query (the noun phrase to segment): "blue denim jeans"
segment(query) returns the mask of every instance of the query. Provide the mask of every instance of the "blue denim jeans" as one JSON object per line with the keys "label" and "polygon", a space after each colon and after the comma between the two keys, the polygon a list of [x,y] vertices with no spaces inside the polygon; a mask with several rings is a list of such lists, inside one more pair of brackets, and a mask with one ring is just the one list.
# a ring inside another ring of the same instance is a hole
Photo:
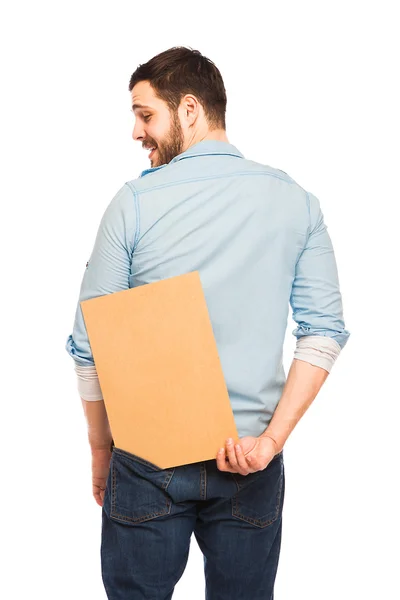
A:
{"label": "blue denim jeans", "polygon": [[219,471],[215,459],[163,469],[139,457],[114,446],[102,510],[101,555],[102,577],[107,596],[111,600],[171,600],[175,586],[186,568],[192,532],[203,554],[206,591],[205,600],[272,600],[281,544],[282,514],[285,485],[283,451],[276,455],[265,469],[245,476]]}

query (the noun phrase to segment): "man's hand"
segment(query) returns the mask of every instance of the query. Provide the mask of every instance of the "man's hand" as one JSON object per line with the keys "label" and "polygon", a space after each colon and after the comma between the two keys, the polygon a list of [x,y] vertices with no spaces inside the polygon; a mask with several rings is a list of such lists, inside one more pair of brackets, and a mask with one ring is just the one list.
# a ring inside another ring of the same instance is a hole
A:
{"label": "man's hand", "polygon": [[248,436],[241,438],[235,445],[232,439],[226,441],[226,448],[221,448],[217,455],[217,466],[219,470],[243,475],[247,475],[265,469],[277,452],[276,442],[271,438],[267,437],[259,437]]}
{"label": "man's hand", "polygon": [[97,503],[101,506],[103,506],[104,497],[112,453],[110,449],[92,449],[92,481],[93,495]]}

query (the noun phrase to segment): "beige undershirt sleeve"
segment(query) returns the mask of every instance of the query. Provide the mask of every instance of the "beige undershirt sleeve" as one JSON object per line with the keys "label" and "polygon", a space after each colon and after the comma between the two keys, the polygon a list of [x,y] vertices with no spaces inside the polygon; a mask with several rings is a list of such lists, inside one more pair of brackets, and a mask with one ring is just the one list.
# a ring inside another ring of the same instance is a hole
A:
{"label": "beige undershirt sleeve", "polygon": [[332,367],[338,356],[341,350],[340,346],[334,339],[324,336],[303,336],[297,339],[296,347],[294,355],[295,359],[301,360],[322,368],[329,372],[331,371]]}
{"label": "beige undershirt sleeve", "polygon": [[97,371],[95,366],[82,366],[75,364],[75,370],[77,374],[78,386],[78,391],[82,399],[89,401],[95,401],[102,400],[103,396],[98,378]]}

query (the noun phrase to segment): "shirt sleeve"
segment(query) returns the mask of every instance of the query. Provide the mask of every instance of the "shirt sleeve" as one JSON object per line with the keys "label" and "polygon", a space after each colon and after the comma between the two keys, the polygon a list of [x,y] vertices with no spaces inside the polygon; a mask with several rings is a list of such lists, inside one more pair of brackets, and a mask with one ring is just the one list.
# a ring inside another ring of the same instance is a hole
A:
{"label": "shirt sleeve", "polygon": [[330,372],[336,360],[340,353],[341,348],[337,342],[330,337],[324,336],[303,336],[297,339],[296,348],[294,354],[295,359],[308,362],[325,370]]}
{"label": "shirt sleeve", "polygon": [[67,339],[65,349],[74,360],[76,366],[94,366],[94,361],[81,309],[80,302],[91,298],[129,289],[129,278],[131,267],[131,262],[137,234],[136,201],[136,196],[128,184],[124,184],[114,197],[103,214],[97,233],[93,249],[85,270],[81,284],[72,333]]}
{"label": "shirt sleeve", "polygon": [[[297,325],[292,333],[298,340],[304,336],[326,336],[337,343],[337,350],[342,350],[348,340],[350,333],[345,327],[343,316],[343,309],[337,267],[333,247],[318,200],[313,194],[307,193],[310,223],[306,244],[297,262],[290,300],[293,313],[293,318]],[[307,344],[307,352],[302,352],[302,359],[307,361],[317,366],[322,366],[320,349],[316,346],[314,337],[314,353],[311,342]],[[334,345],[328,342],[329,348],[334,349]]]}

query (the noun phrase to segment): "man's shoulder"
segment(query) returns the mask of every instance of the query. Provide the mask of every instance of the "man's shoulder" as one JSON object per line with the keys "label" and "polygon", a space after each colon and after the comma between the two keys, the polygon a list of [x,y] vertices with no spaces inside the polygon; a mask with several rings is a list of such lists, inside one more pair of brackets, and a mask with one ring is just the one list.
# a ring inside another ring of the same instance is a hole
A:
{"label": "man's shoulder", "polygon": [[259,161],[248,159],[244,159],[244,163],[247,169],[252,172],[263,174],[281,179],[286,181],[289,183],[296,184],[293,178],[286,172],[280,169]]}
{"label": "man's shoulder", "polygon": [[308,201],[309,194],[306,189],[299,184],[296,180],[283,170],[265,163],[249,159],[245,159],[246,170],[256,176],[264,176],[276,181],[277,185],[273,187],[277,194],[278,193],[280,198],[297,203],[300,202],[301,205],[306,206]]}
{"label": "man's shoulder", "polygon": [[131,189],[133,193],[143,192],[161,185],[169,183],[170,177],[167,171],[168,163],[157,167],[146,169],[141,172],[139,176],[133,179],[126,181],[125,185]]}
{"label": "man's shoulder", "polygon": [[[146,169],[136,178],[126,182],[126,185],[131,189],[133,193],[144,193],[160,187],[173,185],[184,180],[192,180],[198,176],[202,180],[203,168],[200,172],[193,168],[196,164],[192,161],[183,161],[170,164],[165,164],[158,167]],[[283,170],[261,162],[245,158],[226,166],[226,174],[231,176],[237,173],[241,175],[250,175],[272,177],[288,183],[295,188],[305,191],[299,185],[288,173]],[[207,180],[215,174],[221,177],[221,171],[208,167],[206,175]],[[192,168],[188,168],[189,163]]]}

